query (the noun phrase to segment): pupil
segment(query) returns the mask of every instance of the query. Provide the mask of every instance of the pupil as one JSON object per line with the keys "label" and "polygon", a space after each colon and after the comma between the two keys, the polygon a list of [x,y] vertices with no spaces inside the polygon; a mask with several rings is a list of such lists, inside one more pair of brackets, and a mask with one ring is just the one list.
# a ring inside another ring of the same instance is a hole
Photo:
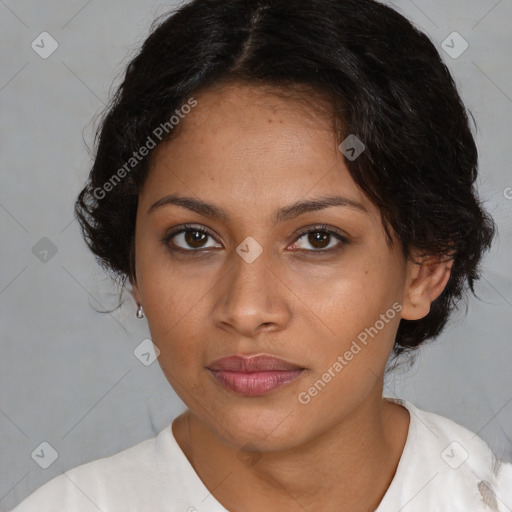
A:
{"label": "pupil", "polygon": [[186,241],[190,246],[195,247],[199,247],[201,246],[201,242],[203,242],[207,235],[206,234],[199,231],[191,231],[193,230],[185,232],[185,237]]}
{"label": "pupil", "polygon": [[[320,231],[316,232],[310,233],[309,238],[310,243],[315,247],[320,248],[324,248],[329,243],[325,244],[325,242],[329,237],[330,235],[325,232],[321,232]],[[320,247],[317,246],[318,242],[320,245]]]}

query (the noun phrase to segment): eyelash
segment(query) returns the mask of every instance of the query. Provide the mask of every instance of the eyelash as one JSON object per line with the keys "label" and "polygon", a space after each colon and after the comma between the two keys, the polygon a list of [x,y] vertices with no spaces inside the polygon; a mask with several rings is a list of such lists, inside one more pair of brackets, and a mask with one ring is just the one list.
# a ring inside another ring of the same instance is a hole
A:
{"label": "eyelash", "polygon": [[[347,238],[339,232],[325,225],[315,225],[315,226],[305,229],[298,234],[292,245],[293,245],[305,235],[320,232],[330,235],[337,239],[341,243],[333,248],[320,250],[315,250],[297,249],[297,251],[302,252],[320,254],[334,253],[342,249],[343,246],[348,244],[349,242]],[[215,236],[206,228],[189,224],[185,224],[178,229],[165,236],[161,241],[170,251],[185,253],[195,256],[199,255],[205,251],[201,249],[183,249],[179,247],[170,245],[170,241],[176,236],[183,233],[194,231],[202,233],[210,237],[215,239]]]}

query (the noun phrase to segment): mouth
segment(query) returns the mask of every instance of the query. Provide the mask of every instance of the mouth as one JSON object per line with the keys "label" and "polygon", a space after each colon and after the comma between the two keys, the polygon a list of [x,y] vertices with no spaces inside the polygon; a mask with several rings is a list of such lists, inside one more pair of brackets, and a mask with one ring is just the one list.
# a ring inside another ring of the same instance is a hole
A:
{"label": "mouth", "polygon": [[285,385],[295,380],[307,370],[295,364],[273,356],[263,355],[248,357],[234,355],[216,360],[207,367],[209,372],[222,387],[244,396],[261,396]]}

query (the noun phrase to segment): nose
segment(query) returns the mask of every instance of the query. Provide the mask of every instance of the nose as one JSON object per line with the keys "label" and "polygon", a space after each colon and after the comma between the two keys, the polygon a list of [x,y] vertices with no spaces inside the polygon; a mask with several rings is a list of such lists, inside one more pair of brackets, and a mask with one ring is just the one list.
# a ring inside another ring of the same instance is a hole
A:
{"label": "nose", "polygon": [[254,338],[260,332],[265,332],[281,330],[287,325],[290,317],[290,312],[286,299],[286,292],[287,288],[283,282],[283,277],[279,275],[278,266],[273,263],[264,250],[255,260],[250,263],[234,252],[232,256],[232,264],[226,276],[215,289],[215,300],[212,314],[214,325],[219,328],[231,331],[239,336]]}

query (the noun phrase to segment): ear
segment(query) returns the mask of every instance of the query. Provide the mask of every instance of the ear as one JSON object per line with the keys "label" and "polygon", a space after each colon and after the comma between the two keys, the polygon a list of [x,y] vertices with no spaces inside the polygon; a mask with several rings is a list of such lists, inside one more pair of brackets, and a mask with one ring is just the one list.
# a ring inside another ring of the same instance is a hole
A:
{"label": "ear", "polygon": [[134,299],[137,304],[141,304],[141,298],[140,291],[137,284],[135,280],[130,279],[131,287],[132,287],[131,292]]}
{"label": "ear", "polygon": [[129,280],[131,285],[131,293],[136,303],[139,305],[142,303],[140,290],[135,276],[133,272],[132,275],[129,276]]}
{"label": "ear", "polygon": [[403,319],[412,320],[417,320],[426,316],[430,310],[431,304],[441,293],[445,287],[450,276],[453,259],[446,256],[419,256],[414,250],[407,263],[407,276],[404,291],[403,308],[401,314]]}

